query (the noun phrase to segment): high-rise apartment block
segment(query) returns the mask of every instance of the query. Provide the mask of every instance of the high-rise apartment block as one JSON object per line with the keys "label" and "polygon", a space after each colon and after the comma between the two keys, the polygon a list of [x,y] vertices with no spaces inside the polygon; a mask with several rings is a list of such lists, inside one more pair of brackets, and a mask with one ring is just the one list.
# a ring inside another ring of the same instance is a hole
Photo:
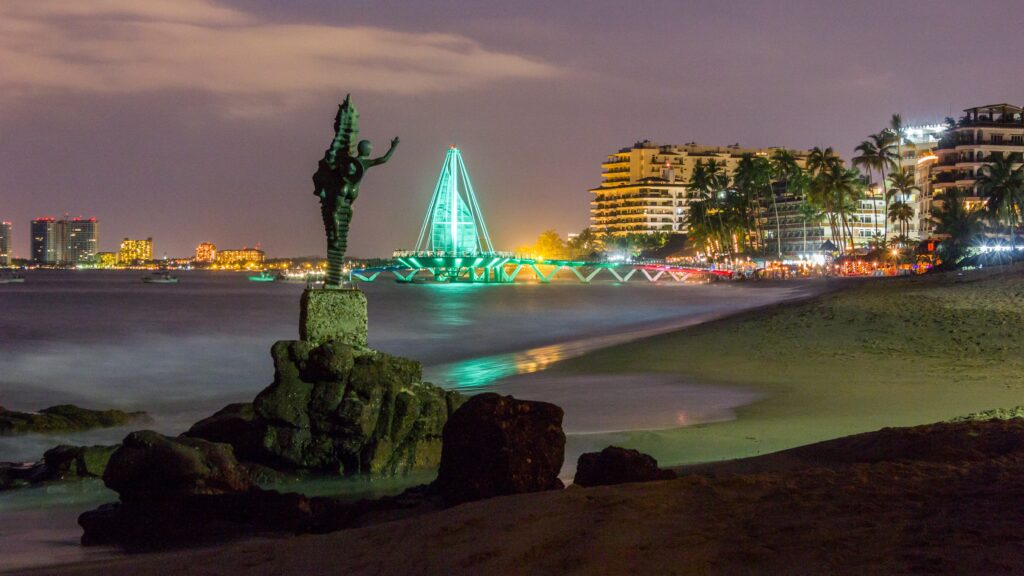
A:
{"label": "high-rise apartment block", "polygon": [[98,251],[99,222],[94,218],[78,218],[57,220],[49,217],[31,220],[31,254],[33,262],[40,264],[79,264],[93,261]]}
{"label": "high-rise apartment block", "polygon": [[62,261],[71,264],[93,262],[98,251],[99,222],[94,218],[75,218],[73,219],[66,219],[59,222],[63,227],[64,253]]}
{"label": "high-rise apartment block", "polygon": [[58,230],[57,219],[48,217],[32,220],[30,225],[31,239],[31,258],[34,263],[41,264],[55,264],[61,261],[63,254],[62,242]]}
{"label": "high-rise apartment block", "polygon": [[12,233],[12,224],[5,221],[0,223],[0,265],[5,266],[11,265],[13,257],[11,245],[12,243],[11,237]]}

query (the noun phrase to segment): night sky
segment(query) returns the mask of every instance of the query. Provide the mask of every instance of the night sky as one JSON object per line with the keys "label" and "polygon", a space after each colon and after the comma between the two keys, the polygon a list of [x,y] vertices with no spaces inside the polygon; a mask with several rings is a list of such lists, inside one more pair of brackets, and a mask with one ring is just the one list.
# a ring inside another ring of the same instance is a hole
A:
{"label": "night sky", "polygon": [[414,244],[446,147],[455,142],[462,151],[497,248],[508,249],[530,242],[545,228],[576,232],[588,223],[588,189],[599,183],[600,163],[606,154],[644,138],[670,143],[795,147],[832,146],[849,158],[854,146],[899,111],[908,123],[936,122],[969,106],[1024,100],[1021,81],[1024,17],[1018,1],[989,2],[665,1],[424,2],[281,0],[0,0],[0,220],[14,221],[16,256],[28,255],[28,220],[43,215],[95,216],[102,222],[100,249],[113,251],[122,237],[154,237],[156,255],[188,255],[201,240],[226,248],[259,244],[272,256],[324,253],[319,208],[309,179],[332,136],[331,124],[338,102],[350,91],[362,117],[363,134],[381,155],[395,134],[403,140],[391,163],[372,170],[363,182],[349,243],[352,255],[383,255]]}

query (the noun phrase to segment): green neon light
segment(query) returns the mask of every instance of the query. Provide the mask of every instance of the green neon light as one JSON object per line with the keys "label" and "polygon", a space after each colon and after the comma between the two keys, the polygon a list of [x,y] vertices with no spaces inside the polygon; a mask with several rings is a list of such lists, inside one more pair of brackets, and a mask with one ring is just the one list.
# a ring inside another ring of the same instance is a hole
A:
{"label": "green neon light", "polygon": [[453,146],[448,150],[423,223],[417,243],[417,251],[443,252],[447,254],[466,254],[489,253],[494,251],[477,199],[459,150]]}

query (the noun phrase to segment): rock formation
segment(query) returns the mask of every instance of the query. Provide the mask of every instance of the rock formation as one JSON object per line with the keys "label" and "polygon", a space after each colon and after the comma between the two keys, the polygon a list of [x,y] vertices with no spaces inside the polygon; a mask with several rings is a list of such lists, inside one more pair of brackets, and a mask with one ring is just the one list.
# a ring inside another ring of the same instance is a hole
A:
{"label": "rock formation", "polygon": [[655,458],[636,450],[610,446],[599,452],[582,454],[578,460],[577,469],[573,483],[582,487],[673,479],[677,476],[673,471],[660,469]]}
{"label": "rock formation", "polygon": [[107,428],[121,426],[150,419],[146,412],[126,412],[119,410],[107,410],[103,411],[91,410],[68,404],[49,407],[41,410],[37,413],[11,411],[0,407],[0,435],[12,435],[34,433],[61,433],[76,432],[99,428]]}
{"label": "rock formation", "polygon": [[309,500],[300,495],[261,490],[252,483],[245,466],[237,461],[229,445],[184,437],[171,438],[151,431],[139,431],[129,435],[111,457],[103,476],[105,486],[119,493],[120,501],[82,514],[78,522],[83,528],[82,544],[120,544],[130,548],[155,548],[208,541],[212,539],[262,531],[294,531],[300,529],[310,518]]}
{"label": "rock formation", "polygon": [[41,460],[35,463],[12,463],[0,462],[0,490],[18,488],[52,481],[102,477],[109,458],[118,446],[79,446],[61,445],[47,451]]}
{"label": "rock formation", "polygon": [[558,476],[564,460],[565,436],[561,426],[563,415],[562,408],[550,403],[518,400],[492,393],[485,393],[473,397],[451,415],[443,432],[443,448],[438,477],[433,486],[449,505],[502,495],[564,488]]}
{"label": "rock formation", "polygon": [[322,471],[347,475],[362,474],[394,475],[414,470],[436,468],[440,462],[442,430],[449,416],[463,401],[461,396],[422,381],[422,370],[419,362],[333,341],[320,344],[302,340],[276,342],[271,351],[275,367],[274,383],[260,393],[251,404],[233,404],[193,426],[185,435],[232,445],[239,458],[278,469]]}

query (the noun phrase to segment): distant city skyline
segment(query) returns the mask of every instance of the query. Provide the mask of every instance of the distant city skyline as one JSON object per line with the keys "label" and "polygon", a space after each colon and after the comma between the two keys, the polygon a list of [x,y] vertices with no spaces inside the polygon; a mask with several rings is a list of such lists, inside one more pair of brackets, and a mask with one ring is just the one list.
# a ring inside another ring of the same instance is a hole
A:
{"label": "distant city skyline", "polygon": [[0,3],[0,190],[0,220],[13,222],[13,253],[29,257],[29,221],[42,215],[89,215],[104,223],[99,250],[115,252],[121,239],[154,237],[158,255],[187,256],[204,240],[228,247],[260,246],[271,256],[324,254],[323,235],[310,178],[332,135],[331,122],[338,103],[349,91],[361,112],[363,133],[382,152],[397,133],[403,142],[387,169],[368,175],[356,206],[348,251],[354,256],[374,256],[413,246],[447,147],[454,142],[461,148],[497,249],[509,249],[532,242],[543,229],[576,232],[588,224],[589,190],[600,184],[596,170],[609,151],[643,140],[802,149],[830,145],[848,159],[856,143],[885,126],[891,113],[901,113],[907,124],[933,123],[973,105],[1023,101],[1013,57],[1024,45],[1013,17],[1017,3],[993,0],[980,7],[959,2],[841,3],[798,0],[787,4],[651,1],[641,8],[615,1],[514,4],[446,0],[428,5],[339,4],[325,0],[296,0],[285,5],[267,0],[180,0],[173,3],[112,1]]}

